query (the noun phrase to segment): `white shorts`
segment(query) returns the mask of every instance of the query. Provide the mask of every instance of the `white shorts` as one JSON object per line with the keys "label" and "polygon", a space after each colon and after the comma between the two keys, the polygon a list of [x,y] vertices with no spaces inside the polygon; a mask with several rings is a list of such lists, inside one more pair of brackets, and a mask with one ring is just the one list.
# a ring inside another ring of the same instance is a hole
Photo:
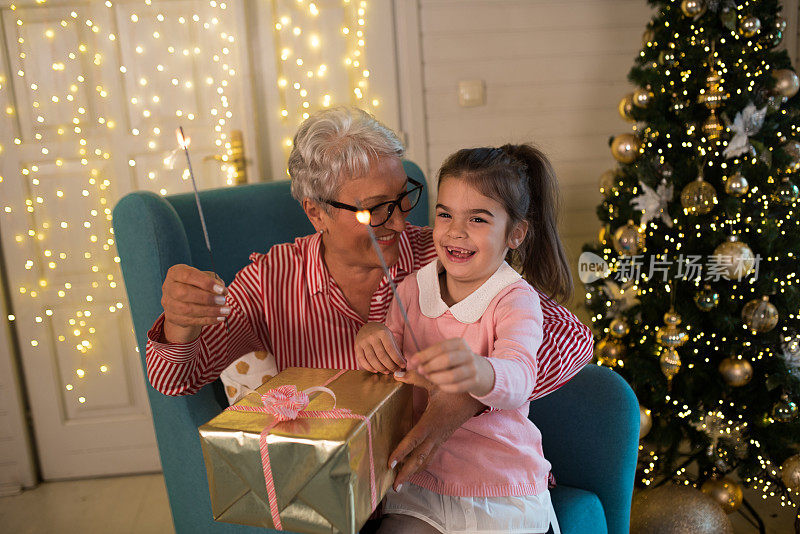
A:
{"label": "white shorts", "polygon": [[546,490],[534,496],[476,497],[458,497],[438,494],[416,485],[406,482],[398,493],[389,488],[383,508],[383,514],[400,514],[412,516],[428,523],[444,534],[466,533],[499,534],[546,534],[552,522],[554,534],[561,534],[551,500],[550,493]]}

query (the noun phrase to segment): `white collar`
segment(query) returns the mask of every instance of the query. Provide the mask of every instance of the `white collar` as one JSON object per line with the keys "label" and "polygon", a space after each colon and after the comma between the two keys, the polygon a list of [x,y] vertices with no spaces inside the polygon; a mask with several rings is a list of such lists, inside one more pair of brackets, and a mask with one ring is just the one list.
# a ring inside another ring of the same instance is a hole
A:
{"label": "white collar", "polygon": [[476,322],[480,319],[493,299],[505,288],[521,279],[521,275],[504,261],[494,274],[476,290],[461,301],[450,307],[442,300],[439,280],[439,274],[443,269],[439,260],[435,260],[420,269],[417,273],[417,282],[419,290],[419,303],[421,311],[426,317],[437,318],[449,310],[458,321],[467,324]]}

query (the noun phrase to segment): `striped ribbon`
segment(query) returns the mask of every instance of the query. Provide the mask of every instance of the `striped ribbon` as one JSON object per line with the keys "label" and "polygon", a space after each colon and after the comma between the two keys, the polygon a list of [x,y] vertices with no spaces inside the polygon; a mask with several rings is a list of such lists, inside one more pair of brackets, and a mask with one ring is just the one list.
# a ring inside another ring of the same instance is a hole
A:
{"label": "striped ribbon", "polygon": [[[246,412],[267,413],[275,418],[260,434],[260,450],[270,509],[275,529],[283,530],[278,507],[274,482],[268,452],[267,438],[272,429],[281,422],[298,419],[354,419],[366,421],[369,455],[371,499],[373,511],[377,506],[377,492],[376,488],[371,423],[368,417],[352,413],[349,409],[335,408],[336,398],[333,391],[325,387],[347,371],[342,370],[326,381],[323,385],[300,391],[293,385],[285,385],[268,391],[261,395],[263,406],[254,407],[246,406],[229,406],[227,410]],[[316,411],[309,411],[305,410],[309,403],[309,395],[316,392],[328,393],[334,400],[334,408],[330,410]]]}

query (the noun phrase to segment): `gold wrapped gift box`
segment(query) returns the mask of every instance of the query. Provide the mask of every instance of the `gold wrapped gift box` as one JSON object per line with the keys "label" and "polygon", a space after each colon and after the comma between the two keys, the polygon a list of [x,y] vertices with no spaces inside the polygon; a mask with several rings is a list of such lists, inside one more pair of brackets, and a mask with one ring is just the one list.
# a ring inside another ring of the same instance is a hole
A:
{"label": "gold wrapped gift box", "polygon": [[[282,530],[307,533],[357,533],[372,513],[369,452],[366,420],[299,418],[277,424],[266,438]],[[269,414],[226,410],[199,429],[208,478],[213,517],[218,521],[270,528],[274,528],[268,499],[259,441],[262,430],[275,420]],[[390,376],[373,374],[363,371],[347,371],[326,386],[336,394],[336,406],[367,417],[371,423],[377,502],[381,500],[394,481],[394,471],[387,467],[389,455],[412,426],[411,387],[396,381]],[[299,391],[322,385],[340,371],[330,369],[288,368],[235,404],[239,406],[263,407],[260,395],[281,386],[294,385]],[[306,411],[333,409],[333,399],[326,393],[312,393]]]}

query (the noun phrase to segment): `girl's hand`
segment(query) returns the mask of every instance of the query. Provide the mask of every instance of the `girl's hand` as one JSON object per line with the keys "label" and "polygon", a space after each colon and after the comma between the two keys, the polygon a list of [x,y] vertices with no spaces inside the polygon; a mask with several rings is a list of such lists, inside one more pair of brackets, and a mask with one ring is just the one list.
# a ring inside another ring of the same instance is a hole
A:
{"label": "girl's hand", "polygon": [[412,356],[408,361],[408,368],[417,371],[444,392],[451,393],[469,393],[477,397],[483,396],[489,393],[494,386],[495,375],[494,370],[487,358],[474,354],[463,339],[453,338],[444,341],[427,348]]}
{"label": "girl's hand", "polygon": [[389,374],[405,368],[406,362],[397,346],[393,335],[387,327],[380,323],[367,323],[358,332],[355,342],[355,350],[359,368],[375,373]]}
{"label": "girl's hand", "polygon": [[436,385],[432,383],[416,371],[407,368],[407,369],[395,372],[393,376],[395,380],[421,388],[426,390],[429,394],[438,389]]}

